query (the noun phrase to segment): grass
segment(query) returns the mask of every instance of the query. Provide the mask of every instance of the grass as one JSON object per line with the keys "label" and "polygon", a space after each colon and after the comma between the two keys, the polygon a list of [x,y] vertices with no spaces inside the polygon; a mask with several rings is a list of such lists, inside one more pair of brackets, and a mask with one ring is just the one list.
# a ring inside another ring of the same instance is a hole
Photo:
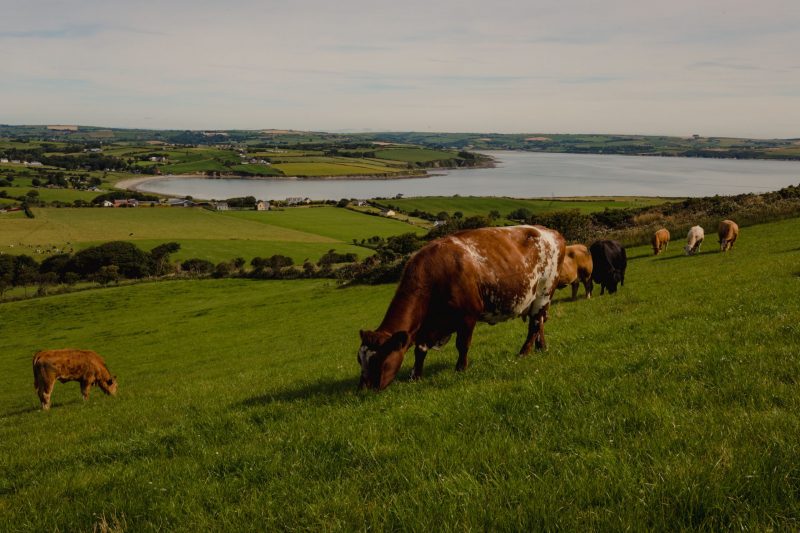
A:
{"label": "grass", "polygon": [[[626,284],[617,295],[571,303],[560,293],[547,324],[549,351],[519,361],[516,355],[526,327],[518,321],[477,328],[467,373],[454,373],[455,351],[452,344],[428,357],[426,380],[418,383],[396,382],[382,394],[356,394],[358,329],[377,326],[395,287],[389,286],[338,289],[326,281],[262,282],[239,280],[165,282],[83,292],[0,305],[4,385],[0,390],[0,530],[87,530],[102,523],[119,523],[134,531],[172,531],[265,529],[348,530],[643,530],[719,529],[797,530],[800,522],[800,302],[800,218],[745,228],[734,251],[723,256],[709,243],[698,257],[683,257],[676,242],[664,256],[652,257],[646,247],[631,249]],[[39,413],[31,379],[30,357],[38,348],[87,347],[102,353],[121,382],[118,398],[97,394],[83,405],[77,384],[56,385],[52,412]]]}
{"label": "grass", "polygon": [[374,153],[377,158],[391,160],[407,162],[429,162],[439,160],[449,160],[454,159],[458,156],[454,153],[422,148],[392,148],[383,150],[379,150]]}
{"label": "grass", "polygon": [[415,230],[412,226],[397,221],[355,213],[348,210],[332,208],[298,208],[275,212],[228,212],[220,213],[199,209],[173,208],[103,209],[33,209],[36,217],[31,220],[13,212],[0,216],[0,251],[8,253],[32,253],[36,250],[78,249],[113,240],[130,240],[145,250],[164,242],[175,241],[183,246],[175,259],[198,257],[218,262],[241,256],[248,260],[255,256],[287,255],[298,261],[308,258],[316,260],[332,247],[340,252],[353,252],[363,256],[372,252],[352,245],[352,240],[367,238],[374,235],[387,236]]}
{"label": "grass", "polygon": [[[23,197],[31,190],[36,190],[39,194],[39,201],[48,202],[58,201],[71,203],[76,200],[81,200],[90,202],[101,193],[74,189],[59,189],[37,188],[26,186],[24,187],[0,187],[0,191],[6,191],[7,195],[14,198]],[[11,199],[7,199],[11,203]]]}
{"label": "grass", "polygon": [[480,215],[485,216],[492,210],[497,210],[504,216],[517,209],[526,208],[535,213],[556,211],[570,209],[577,209],[584,213],[601,211],[606,208],[613,209],[632,207],[641,207],[662,203],[668,200],[651,197],[633,197],[577,199],[519,199],[503,197],[459,197],[419,197],[387,200],[379,202],[388,205],[397,206],[408,212],[418,209],[435,215],[443,210],[452,215],[455,211],[460,211],[466,216]]}
{"label": "grass", "polygon": [[363,164],[351,163],[347,164],[339,163],[277,163],[272,166],[277,168],[287,176],[297,176],[304,177],[327,176],[368,175],[381,174],[402,172],[404,170],[386,166],[385,167],[367,163]]}

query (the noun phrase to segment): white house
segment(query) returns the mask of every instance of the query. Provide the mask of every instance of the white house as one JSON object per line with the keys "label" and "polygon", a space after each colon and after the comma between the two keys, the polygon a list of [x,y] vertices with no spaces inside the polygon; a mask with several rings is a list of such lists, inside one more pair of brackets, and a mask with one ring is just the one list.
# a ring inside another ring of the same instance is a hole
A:
{"label": "white house", "polygon": [[102,204],[103,207],[114,207],[114,203],[113,202],[108,200],[104,200]]}
{"label": "white house", "polygon": [[217,202],[214,204],[215,210],[220,211],[225,211],[229,210],[229,205],[225,202]]}
{"label": "white house", "polygon": [[259,211],[266,211],[270,210],[270,205],[269,201],[259,200],[258,200],[256,204],[256,210]]}

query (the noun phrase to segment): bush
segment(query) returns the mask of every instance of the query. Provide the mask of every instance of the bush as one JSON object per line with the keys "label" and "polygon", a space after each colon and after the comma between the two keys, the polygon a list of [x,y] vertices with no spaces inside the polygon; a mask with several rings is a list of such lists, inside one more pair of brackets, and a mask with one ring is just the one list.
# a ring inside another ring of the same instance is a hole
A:
{"label": "bush", "polygon": [[186,272],[192,275],[196,276],[209,275],[215,268],[214,264],[207,260],[196,258],[188,259],[181,263],[181,269]]}
{"label": "bush", "polygon": [[141,250],[131,243],[123,241],[114,241],[85,249],[75,254],[67,269],[74,272],[85,278],[99,271],[102,267],[116,265],[119,274],[127,278],[137,279],[151,275],[152,271],[152,264],[150,255]]}

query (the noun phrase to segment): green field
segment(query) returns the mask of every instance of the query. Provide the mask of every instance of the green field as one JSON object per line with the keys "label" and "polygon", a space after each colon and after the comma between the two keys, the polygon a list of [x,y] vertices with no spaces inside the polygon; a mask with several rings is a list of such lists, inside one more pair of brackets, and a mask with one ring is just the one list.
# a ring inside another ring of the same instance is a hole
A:
{"label": "green field", "polygon": [[131,241],[144,249],[149,249],[160,243],[174,241],[181,243],[181,249],[173,259],[197,257],[217,262],[243,257],[249,261],[254,256],[288,255],[298,262],[308,258],[315,261],[331,248],[343,253],[355,253],[360,257],[372,254],[371,250],[351,245],[353,239],[361,240],[376,235],[384,237],[415,230],[412,226],[390,219],[359,214],[352,211],[330,207],[320,208],[298,208],[269,212],[214,212],[197,208],[141,208],[134,209],[97,208],[91,209],[34,209],[35,219],[28,219],[15,212],[0,216],[0,252],[32,254],[35,250],[78,249],[113,240]]}
{"label": "green field", "polygon": [[408,162],[420,162],[424,163],[439,160],[449,160],[457,157],[456,153],[421,148],[407,147],[402,148],[392,148],[376,151],[375,156],[380,159]]}
{"label": "green field", "polygon": [[[526,331],[520,320],[476,329],[468,372],[456,374],[454,345],[428,356],[426,379],[414,384],[400,380],[381,394],[356,394],[358,330],[378,325],[394,286],[338,288],[326,281],[175,281],[113,288],[0,304],[4,385],[0,390],[0,530],[89,530],[101,522],[135,531],[350,530],[797,530],[800,525],[800,228],[800,218],[744,228],[733,252],[719,255],[710,239],[699,256],[685,258],[676,242],[665,255],[653,258],[647,248],[631,249],[626,284],[617,295],[571,303],[561,291],[546,326],[550,351],[521,360],[515,356]],[[56,384],[53,410],[38,413],[29,363],[34,350],[68,346],[92,348],[104,355],[120,383],[116,399],[97,393],[84,405],[77,384]]]}
{"label": "green field", "polygon": [[584,213],[601,211],[607,208],[614,209],[633,207],[642,207],[659,204],[669,200],[652,197],[631,197],[580,199],[519,199],[503,197],[418,197],[377,201],[381,204],[399,207],[405,211],[421,210],[435,215],[443,211],[451,215],[456,211],[460,211],[466,216],[480,215],[485,217],[491,210],[498,210],[503,218],[512,211],[522,208],[528,209],[534,213],[550,212],[571,209],[577,209]]}
{"label": "green field", "polygon": [[380,166],[370,163],[360,163],[350,160],[346,163],[320,163],[316,162],[278,163],[272,166],[278,169],[286,176],[336,176],[359,175],[368,175],[405,172],[405,170],[387,166]]}

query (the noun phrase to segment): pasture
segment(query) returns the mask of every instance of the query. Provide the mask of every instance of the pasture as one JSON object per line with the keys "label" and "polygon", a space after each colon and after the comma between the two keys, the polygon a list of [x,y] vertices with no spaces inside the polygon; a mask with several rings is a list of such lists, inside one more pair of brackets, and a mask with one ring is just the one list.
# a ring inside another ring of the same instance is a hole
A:
{"label": "pasture", "polygon": [[443,211],[451,215],[456,211],[460,211],[466,216],[486,216],[491,210],[498,210],[503,218],[513,211],[524,208],[534,213],[550,212],[571,209],[577,209],[584,213],[632,207],[642,207],[662,203],[669,200],[652,197],[646,198],[634,197],[602,198],[522,199],[503,197],[487,197],[455,196],[453,197],[419,197],[383,200],[377,202],[383,205],[397,206],[407,212],[418,210],[424,211],[435,215]]}
{"label": "pasture", "polygon": [[387,218],[363,215],[349,210],[330,207],[312,208],[297,208],[267,212],[214,212],[198,208],[183,208],[142,207],[133,209],[96,208],[90,209],[50,208],[34,209],[35,219],[28,219],[16,213],[0,214],[0,251],[7,253],[26,253],[32,256],[33,250],[78,249],[114,240],[132,241],[144,250],[165,242],[173,241],[181,243],[181,250],[172,257],[179,260],[196,257],[216,262],[230,260],[239,256],[249,260],[256,256],[266,257],[276,254],[287,255],[299,263],[307,258],[315,261],[331,248],[343,253],[357,253],[360,258],[373,252],[352,244],[353,239],[361,240],[376,235],[384,237],[415,230],[413,226]]}
{"label": "pasture", "polygon": [[[677,238],[667,252],[654,258],[647,247],[630,249],[626,284],[616,296],[568,303],[568,290],[560,291],[546,327],[549,351],[520,360],[516,356],[526,328],[519,320],[476,329],[468,372],[453,373],[456,355],[453,343],[429,356],[423,382],[397,381],[381,394],[356,393],[358,329],[377,327],[394,290],[393,286],[338,288],[328,281],[174,281],[104,289],[0,304],[4,385],[0,390],[0,530],[88,530],[100,523],[137,531],[234,531],[254,529],[359,530],[641,530],[718,529],[797,530],[800,524],[800,218],[744,228],[734,250],[726,255],[718,253],[710,235],[700,255],[684,258]],[[32,385],[31,356],[37,349],[78,346],[99,351],[119,378],[119,396],[109,399],[95,390],[84,405],[76,383],[55,385],[52,412],[40,413]],[[407,375],[413,356],[409,354],[400,375]]]}

